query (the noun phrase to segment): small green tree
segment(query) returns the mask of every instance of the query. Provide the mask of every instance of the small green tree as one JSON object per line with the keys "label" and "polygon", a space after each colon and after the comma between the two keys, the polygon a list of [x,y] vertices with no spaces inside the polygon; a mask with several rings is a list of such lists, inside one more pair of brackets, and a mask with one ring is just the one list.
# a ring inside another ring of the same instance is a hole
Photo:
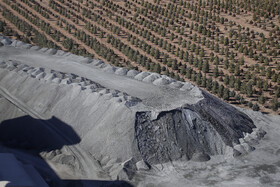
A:
{"label": "small green tree", "polygon": [[203,62],[202,70],[204,73],[208,73],[209,71],[209,64],[208,60],[207,60]]}
{"label": "small green tree", "polygon": [[276,97],[272,99],[274,100],[271,101],[271,108],[273,111],[277,111],[279,107],[278,99]]}
{"label": "small green tree", "polygon": [[154,67],[154,71],[158,73],[161,73],[161,67],[159,63],[157,63]]}
{"label": "small green tree", "polygon": [[252,108],[254,112],[255,111],[259,111],[259,107],[257,103],[255,103]]}
{"label": "small green tree", "polygon": [[224,91],[223,95],[223,99],[228,101],[230,97],[230,92],[228,88],[225,88]]}
{"label": "small green tree", "polygon": [[246,91],[247,96],[251,97],[253,93],[253,87],[251,82],[250,82],[247,84]]}
{"label": "small green tree", "polygon": [[258,97],[258,102],[263,105],[264,104],[266,99],[265,98],[263,94],[262,95]]}
{"label": "small green tree", "polygon": [[219,72],[218,65],[216,65],[215,69],[213,71],[213,75],[216,79],[219,75]]}

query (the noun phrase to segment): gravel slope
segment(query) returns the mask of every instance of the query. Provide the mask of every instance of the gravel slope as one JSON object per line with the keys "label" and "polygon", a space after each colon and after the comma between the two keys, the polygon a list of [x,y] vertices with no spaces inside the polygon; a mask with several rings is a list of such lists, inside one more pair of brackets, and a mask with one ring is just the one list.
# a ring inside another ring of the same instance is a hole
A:
{"label": "gravel slope", "polygon": [[[186,82],[176,81],[166,76],[153,73],[136,71],[113,67],[98,60],[89,59],[60,51],[32,46],[28,44],[0,36],[0,65],[0,105],[1,109],[0,118],[0,140],[3,146],[0,150],[4,152],[8,149],[15,151],[19,148],[24,151],[31,150],[33,156],[43,158],[56,174],[45,173],[52,181],[57,181],[57,176],[62,179],[114,180],[119,179],[130,180],[133,184],[145,186],[150,183],[169,186],[173,184],[182,185],[186,182],[190,182],[194,185],[203,185],[203,181],[194,182],[193,176],[186,173],[193,168],[201,168],[197,176],[203,178],[207,169],[203,167],[228,162],[231,168],[233,163],[239,162],[243,158],[254,154],[255,147],[262,146],[258,144],[269,130],[260,128],[263,121],[267,118],[272,125],[276,123],[274,118],[258,115],[249,111],[241,111],[192,85]],[[213,179],[205,177],[205,185],[210,184]],[[43,164],[38,164],[39,171],[44,172]],[[32,163],[33,157],[28,160]],[[168,183],[162,183],[168,179]]]}

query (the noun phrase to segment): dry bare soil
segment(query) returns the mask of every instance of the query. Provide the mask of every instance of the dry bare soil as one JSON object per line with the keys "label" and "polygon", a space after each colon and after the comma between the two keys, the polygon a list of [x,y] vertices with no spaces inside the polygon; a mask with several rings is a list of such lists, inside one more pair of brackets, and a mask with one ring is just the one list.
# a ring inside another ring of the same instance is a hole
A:
{"label": "dry bare soil", "polygon": [[[6,23],[1,32],[15,38],[25,40],[42,47],[46,45],[45,40],[49,41],[48,46],[62,49],[77,54],[97,58],[114,65],[126,67],[143,71],[153,71],[170,76],[176,79],[190,82],[205,90],[207,90],[230,103],[268,113],[279,114],[280,78],[279,72],[280,68],[279,63],[280,48],[279,39],[279,2],[275,1],[252,1],[250,5],[247,0],[227,2],[214,1],[210,0],[173,1],[159,0],[127,0],[123,1],[87,0],[38,0],[30,1],[2,0],[0,4],[0,21]],[[43,35],[47,39],[41,40]],[[28,26],[32,26],[31,32]]]}

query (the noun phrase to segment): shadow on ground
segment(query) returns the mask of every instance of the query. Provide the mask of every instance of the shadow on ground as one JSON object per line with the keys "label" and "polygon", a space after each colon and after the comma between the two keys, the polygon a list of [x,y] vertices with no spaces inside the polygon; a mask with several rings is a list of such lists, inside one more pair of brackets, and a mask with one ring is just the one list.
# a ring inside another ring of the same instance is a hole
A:
{"label": "shadow on ground", "polygon": [[[30,116],[24,116],[14,119],[6,120],[0,123],[0,144],[8,148],[0,151],[4,152],[8,150],[12,150],[18,160],[24,163],[33,165],[45,180],[49,186],[69,186],[73,187],[88,186],[102,186],[106,187],[113,186],[125,186],[130,187],[132,185],[125,181],[116,181],[82,180],[64,180],[60,179],[57,175],[47,163],[41,158],[40,153],[44,151],[50,152],[49,151],[61,149],[63,146],[68,145],[66,146],[78,144],[81,140],[77,134],[72,127],[66,124],[57,118],[53,117],[48,120],[35,119]],[[30,154],[37,158],[28,160],[26,156],[22,156]],[[8,184],[12,186],[12,183]],[[20,154],[22,152],[25,154]]]}

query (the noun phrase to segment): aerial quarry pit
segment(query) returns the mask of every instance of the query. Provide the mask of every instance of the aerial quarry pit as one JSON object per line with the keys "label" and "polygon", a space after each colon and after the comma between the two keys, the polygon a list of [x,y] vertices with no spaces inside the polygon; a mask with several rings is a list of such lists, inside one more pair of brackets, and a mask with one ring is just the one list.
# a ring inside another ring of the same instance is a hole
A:
{"label": "aerial quarry pit", "polygon": [[[0,181],[0,185],[53,186],[244,186],[280,186],[280,117],[244,109],[228,104],[207,92],[187,82],[180,82],[161,74],[126,69],[112,66],[101,61],[76,55],[59,50],[43,48],[5,37],[0,35]],[[4,175],[8,166],[7,162],[17,163],[17,167],[22,168],[26,181],[15,177],[16,172]]]}

